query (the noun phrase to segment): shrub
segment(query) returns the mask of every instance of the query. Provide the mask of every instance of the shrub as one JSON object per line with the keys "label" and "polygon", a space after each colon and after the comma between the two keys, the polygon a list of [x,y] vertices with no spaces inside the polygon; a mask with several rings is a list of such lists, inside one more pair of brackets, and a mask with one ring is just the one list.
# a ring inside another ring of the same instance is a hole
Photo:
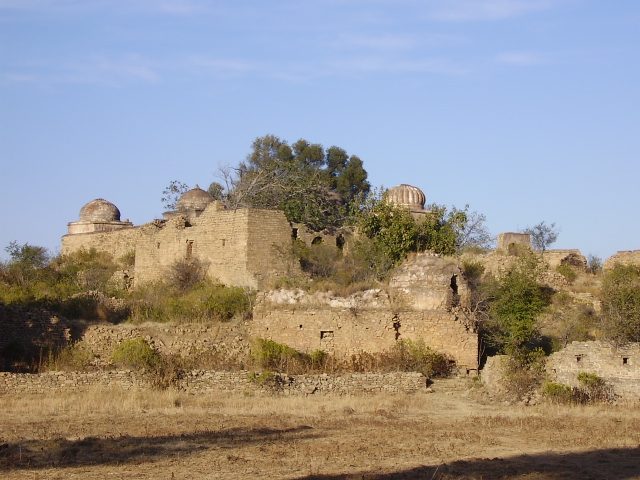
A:
{"label": "shrub", "polygon": [[195,285],[204,281],[206,277],[206,265],[197,258],[191,258],[189,259],[176,261],[170,266],[168,274],[169,283],[180,290],[184,291],[194,287]]}
{"label": "shrub", "polygon": [[128,368],[136,370],[149,370],[157,367],[161,359],[160,355],[147,341],[142,338],[136,338],[134,339],[126,340],[117,345],[113,352],[111,359],[114,364],[119,367]]}
{"label": "shrub", "polygon": [[305,371],[307,366],[310,362],[309,356],[289,346],[267,339],[257,338],[254,343],[254,348],[252,354],[259,367],[266,370],[287,371],[290,373],[295,373],[291,370],[300,370]]}
{"label": "shrub", "polygon": [[505,373],[504,376],[505,386],[508,394],[512,396],[515,400],[522,400],[529,396],[534,394],[540,387],[544,377],[545,372],[544,368],[546,359],[544,351],[540,348],[529,350],[521,350],[513,352],[505,358],[503,365]]}
{"label": "shrub", "polygon": [[581,384],[580,388],[576,390],[576,395],[579,401],[583,403],[600,402],[608,403],[615,400],[615,395],[612,388],[600,377],[596,374],[585,372],[581,372],[577,375],[577,379]]}
{"label": "shrub", "polygon": [[478,286],[480,283],[486,267],[479,262],[475,261],[464,261],[462,264],[462,268],[463,274],[468,283],[473,287]]}
{"label": "shrub", "polygon": [[556,271],[562,275],[567,281],[571,285],[576,279],[578,275],[576,271],[570,266],[565,264],[563,265],[559,265],[556,267]]}
{"label": "shrub", "polygon": [[439,376],[448,376],[451,372],[453,363],[448,358],[425,345],[424,340],[413,341],[408,339],[397,341],[391,352],[391,360],[396,362],[398,370],[403,371],[408,371],[419,372],[428,377]]}
{"label": "shrub", "polygon": [[84,371],[86,371],[90,365],[94,357],[94,355],[86,346],[82,341],[66,347],[58,351],[50,351],[46,364],[42,366],[48,370]]}
{"label": "shrub", "polygon": [[569,386],[557,383],[550,381],[546,381],[543,388],[542,392],[544,397],[548,400],[553,403],[560,404],[568,404],[572,402],[574,396],[573,389]]}
{"label": "shrub", "polygon": [[606,338],[619,342],[640,342],[640,265],[625,265],[617,264],[603,276],[601,298],[602,302],[601,329]]}

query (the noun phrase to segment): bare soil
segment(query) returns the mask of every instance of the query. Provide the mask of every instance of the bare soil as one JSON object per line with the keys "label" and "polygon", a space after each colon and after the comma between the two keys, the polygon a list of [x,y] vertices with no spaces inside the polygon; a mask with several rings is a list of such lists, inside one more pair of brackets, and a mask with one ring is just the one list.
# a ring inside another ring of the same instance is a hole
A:
{"label": "bare soil", "polygon": [[0,396],[0,478],[23,479],[249,479],[253,478],[300,479],[640,479],[640,408],[627,406],[604,406],[510,405],[486,399],[478,390],[457,380],[436,382],[433,393],[339,397],[273,397],[223,393],[193,396],[171,391],[92,391],[52,395]]}

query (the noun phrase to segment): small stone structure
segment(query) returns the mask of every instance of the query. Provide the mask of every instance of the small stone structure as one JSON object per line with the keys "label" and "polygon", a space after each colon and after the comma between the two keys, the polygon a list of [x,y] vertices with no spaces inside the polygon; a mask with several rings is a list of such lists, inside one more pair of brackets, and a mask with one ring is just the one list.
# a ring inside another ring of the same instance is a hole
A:
{"label": "small stone structure", "polygon": [[498,235],[497,248],[502,250],[509,251],[509,248],[513,245],[523,245],[530,248],[531,244],[530,234],[522,233],[509,232],[505,232]]}
{"label": "small stone structure", "polygon": [[640,400],[640,343],[632,343],[616,345],[605,342],[573,342],[559,352],[554,353],[548,358],[546,368],[553,381],[574,387],[579,387],[580,383],[577,379],[578,374],[582,372],[596,374],[612,387],[617,395],[624,399],[636,401]]}

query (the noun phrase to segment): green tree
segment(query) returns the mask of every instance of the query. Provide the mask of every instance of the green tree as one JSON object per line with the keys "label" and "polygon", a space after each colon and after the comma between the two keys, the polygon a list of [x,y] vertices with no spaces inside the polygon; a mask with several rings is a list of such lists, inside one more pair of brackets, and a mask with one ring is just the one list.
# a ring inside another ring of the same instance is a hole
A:
{"label": "green tree", "polygon": [[51,258],[49,253],[45,247],[31,245],[27,243],[20,245],[17,241],[13,241],[4,249],[11,257],[4,267],[5,273],[10,282],[24,287],[30,282],[40,277],[45,273],[44,270],[48,265]]}
{"label": "green tree", "polygon": [[605,274],[602,281],[601,296],[602,303],[601,328],[605,338],[621,342],[640,342],[640,266],[617,264]]}
{"label": "green tree", "polygon": [[538,336],[537,319],[544,310],[550,303],[550,295],[548,289],[537,280],[539,274],[540,264],[534,254],[520,256],[518,262],[511,267],[497,280],[487,283],[484,287],[488,292],[487,298],[489,306],[489,318],[484,329],[485,337],[491,345],[501,352],[514,355],[519,352],[528,351],[532,348],[534,339]]}
{"label": "green tree", "polygon": [[358,226],[362,234],[373,241],[377,250],[383,253],[394,265],[400,262],[411,252],[429,251],[446,255],[452,255],[458,251],[459,232],[466,226],[466,212],[454,209],[448,212],[446,207],[433,204],[429,207],[432,212],[419,219],[415,219],[409,211],[401,207],[387,202],[385,196],[377,193],[370,197],[360,213]]}
{"label": "green tree", "polygon": [[328,227],[343,225],[349,209],[349,203],[354,201],[359,195],[366,194],[370,187],[366,179],[367,175],[359,158],[354,156],[348,157],[345,151],[336,147],[331,147],[326,153],[321,145],[311,143],[301,138],[291,146],[273,134],[258,138],[253,142],[251,154],[234,169],[221,172],[228,187],[227,203],[231,208],[248,207],[283,210],[289,220],[293,222],[304,223],[313,230],[318,231]]}
{"label": "green tree", "polygon": [[528,227],[523,230],[523,233],[530,234],[533,248],[544,252],[552,244],[556,241],[559,235],[559,230],[554,222],[548,225],[543,221],[532,227]]}

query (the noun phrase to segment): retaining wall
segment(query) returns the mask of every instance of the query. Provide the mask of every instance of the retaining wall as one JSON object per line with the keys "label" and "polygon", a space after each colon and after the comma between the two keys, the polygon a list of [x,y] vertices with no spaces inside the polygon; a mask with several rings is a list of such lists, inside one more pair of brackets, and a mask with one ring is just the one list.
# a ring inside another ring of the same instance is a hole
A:
{"label": "retaining wall", "polygon": [[[260,380],[257,374],[245,371],[229,372],[194,370],[182,374],[175,385],[175,389],[193,394],[202,394],[223,391],[293,395],[326,394],[335,394],[402,393],[415,393],[426,390],[426,377],[419,373],[409,372],[385,373],[355,373],[335,375],[296,375],[276,374]],[[42,394],[73,391],[82,391],[94,387],[127,389],[152,387],[151,378],[133,371],[101,371],[97,372],[51,372],[40,374],[23,374],[0,372],[0,394]]]}

